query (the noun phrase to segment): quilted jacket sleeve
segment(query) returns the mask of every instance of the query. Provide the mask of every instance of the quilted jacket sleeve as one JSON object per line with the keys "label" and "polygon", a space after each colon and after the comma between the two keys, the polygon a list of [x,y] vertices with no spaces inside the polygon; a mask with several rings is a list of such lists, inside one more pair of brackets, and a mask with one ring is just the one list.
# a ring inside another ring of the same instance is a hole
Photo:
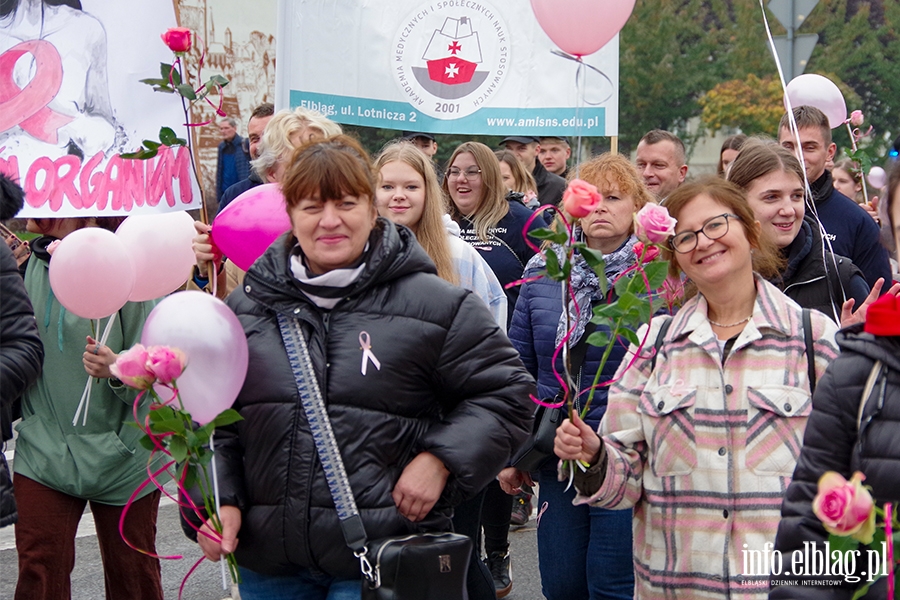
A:
{"label": "quilted jacket sleeve", "polygon": [[469,293],[462,302],[448,332],[438,364],[438,375],[443,392],[440,399],[447,409],[444,418],[430,428],[419,442],[420,450],[430,452],[441,459],[452,475],[447,490],[452,501],[471,496],[480,490],[506,466],[511,456],[525,441],[531,430],[533,406],[530,396],[536,393],[534,381],[525,368],[505,334],[496,324],[481,300]]}
{"label": "quilted jacket sleeve", "polygon": [[[836,471],[849,480],[853,447],[856,441],[858,404],[873,361],[863,356],[851,353],[841,355],[829,367],[817,385],[813,400],[813,408],[804,435],[803,447],[782,507],[782,517],[775,541],[775,550],[781,551],[785,564],[789,564],[794,551],[804,552],[806,544],[814,544],[817,551],[823,551],[828,534],[812,511],[812,501],[817,492],[819,478],[827,471]],[[831,577],[820,575],[801,576],[794,574],[776,579],[798,581],[796,586],[773,585],[769,597],[773,599],[792,599],[851,598],[858,584],[846,583],[843,576]],[[838,585],[818,587],[810,582],[804,585],[798,583],[804,579],[836,581]],[[865,569],[865,559],[857,560],[857,570]]]}

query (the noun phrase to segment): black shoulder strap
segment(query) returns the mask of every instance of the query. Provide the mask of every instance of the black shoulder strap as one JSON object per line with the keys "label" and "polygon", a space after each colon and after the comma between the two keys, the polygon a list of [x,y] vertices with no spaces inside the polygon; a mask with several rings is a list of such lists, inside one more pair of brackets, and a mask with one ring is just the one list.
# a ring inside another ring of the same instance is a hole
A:
{"label": "black shoulder strap", "polygon": [[651,372],[655,369],[657,357],[673,318],[670,315],[662,324],[658,333],[654,346],[654,353],[651,360]]}
{"label": "black shoulder strap", "polygon": [[590,320],[586,325],[582,336],[571,350],[569,355],[570,361],[571,372],[574,376],[581,368],[585,359],[588,345],[587,341],[589,337],[596,329],[596,324]]}
{"label": "black shoulder strap", "polygon": [[804,308],[802,311],[802,322],[803,326],[807,360],[808,364],[808,375],[811,395],[814,393],[817,380],[815,366],[815,354],[813,342],[813,334],[812,330],[810,309]]}

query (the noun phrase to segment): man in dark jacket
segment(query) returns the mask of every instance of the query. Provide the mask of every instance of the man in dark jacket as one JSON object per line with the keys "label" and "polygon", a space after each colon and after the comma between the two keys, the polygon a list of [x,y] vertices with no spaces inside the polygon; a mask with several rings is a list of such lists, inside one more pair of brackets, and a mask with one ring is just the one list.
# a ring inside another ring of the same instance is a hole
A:
{"label": "man in dark jacket", "polygon": [[531,136],[509,136],[500,141],[501,145],[515,154],[526,168],[532,173],[538,188],[537,192],[539,204],[556,206],[562,201],[562,197],[566,187],[566,181],[561,177],[548,171],[537,159],[541,149],[539,138]]}
{"label": "man in dark jacket", "polygon": [[[856,325],[838,332],[836,339],[842,353],[829,367],[817,387],[799,458],[785,497],[774,550],[781,553],[784,567],[791,575],[773,576],[769,599],[814,600],[822,599],[851,600],[856,589],[872,581],[871,570],[880,572],[883,562],[872,570],[873,553],[881,561],[886,560],[879,542],[873,543],[874,551],[860,546],[854,565],[836,575],[834,557],[824,548],[830,536],[812,509],[820,478],[831,470],[849,480],[856,471],[861,471],[877,505],[900,502],[900,451],[896,441],[900,432],[900,306],[893,295],[887,294],[869,307],[865,325]],[[881,578],[864,598],[885,598],[885,579]],[[870,394],[864,392],[877,360],[882,368],[874,373]],[[796,566],[790,566],[795,556],[800,558]]]}
{"label": "man in dark jacket", "polygon": [[[0,244],[0,437],[3,443],[12,438],[12,422],[18,417],[16,404],[24,390],[37,379],[41,371],[44,352],[35,321],[33,309],[27,294],[13,254],[5,244]],[[4,455],[0,454],[0,527],[15,523],[17,515],[10,474]],[[0,200],[0,220],[11,219],[22,207],[24,195],[17,185],[0,175],[4,178]]]}
{"label": "man in dark jacket", "polygon": [[226,190],[233,185],[248,178],[250,174],[249,154],[243,150],[243,139],[237,132],[237,121],[231,117],[226,117],[217,123],[222,139],[218,146],[217,155],[216,182],[216,197],[217,203],[221,201]]}
{"label": "man in dark jacket", "polygon": [[[834,189],[831,173],[825,168],[826,163],[834,158],[837,146],[833,143],[828,119],[820,110],[809,106],[801,106],[793,109],[802,151],[802,159],[813,196],[814,207],[809,211],[818,216],[834,254],[847,257],[861,270],[871,289],[880,277],[888,284],[892,279],[890,265],[887,252],[880,242],[880,230],[872,218],[853,201]],[[779,128],[778,140],[781,145],[797,154],[797,141],[791,132],[789,115],[785,114],[782,118]]]}
{"label": "man in dark jacket", "polygon": [[[251,161],[259,157],[258,148],[267,124],[274,114],[274,106],[270,103],[263,103],[254,109],[248,122],[248,153]],[[264,183],[265,183],[251,167],[248,177],[228,187],[219,200],[218,211],[219,213],[234,199],[246,191]]]}

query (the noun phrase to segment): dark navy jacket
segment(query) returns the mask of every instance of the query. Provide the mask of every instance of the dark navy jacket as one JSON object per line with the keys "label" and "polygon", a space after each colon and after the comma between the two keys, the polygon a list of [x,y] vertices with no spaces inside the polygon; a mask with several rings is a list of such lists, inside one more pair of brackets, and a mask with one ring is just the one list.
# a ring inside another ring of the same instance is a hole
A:
{"label": "dark navy jacket", "polygon": [[[536,378],[540,398],[552,398],[561,388],[553,372],[551,360],[554,353],[557,325],[562,313],[560,283],[545,277],[523,284],[514,312],[509,337],[529,372]],[[589,345],[583,367],[579,388],[583,390],[590,388],[598,368],[604,348]],[[586,421],[591,427],[596,429],[606,409],[608,388],[602,387],[595,392]],[[627,341],[614,347],[599,382],[607,381],[613,377],[625,354]],[[524,278],[535,275],[539,269],[533,267],[531,262]],[[557,371],[562,374],[562,359],[558,356]],[[582,403],[587,400],[587,392],[579,397]],[[605,300],[595,300],[595,305]]]}
{"label": "dark navy jacket", "polygon": [[880,231],[874,220],[859,206],[853,201],[834,189],[831,174],[826,170],[820,178],[811,184],[817,214],[831,243],[831,251],[836,255],[847,257],[861,270],[870,288],[873,287],[878,278],[883,277],[888,287],[892,280],[891,269],[886,249],[880,244]]}

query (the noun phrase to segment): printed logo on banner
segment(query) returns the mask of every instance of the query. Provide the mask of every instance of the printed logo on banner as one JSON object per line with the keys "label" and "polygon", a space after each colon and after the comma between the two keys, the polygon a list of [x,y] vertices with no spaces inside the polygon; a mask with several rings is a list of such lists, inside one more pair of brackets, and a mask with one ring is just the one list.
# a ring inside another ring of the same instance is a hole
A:
{"label": "printed logo on banner", "polygon": [[395,38],[391,60],[395,80],[410,104],[423,113],[438,119],[454,119],[471,114],[490,102],[491,97],[499,90],[508,72],[510,56],[510,46],[507,26],[496,9],[486,2],[466,0],[443,0],[423,4],[402,21]]}

